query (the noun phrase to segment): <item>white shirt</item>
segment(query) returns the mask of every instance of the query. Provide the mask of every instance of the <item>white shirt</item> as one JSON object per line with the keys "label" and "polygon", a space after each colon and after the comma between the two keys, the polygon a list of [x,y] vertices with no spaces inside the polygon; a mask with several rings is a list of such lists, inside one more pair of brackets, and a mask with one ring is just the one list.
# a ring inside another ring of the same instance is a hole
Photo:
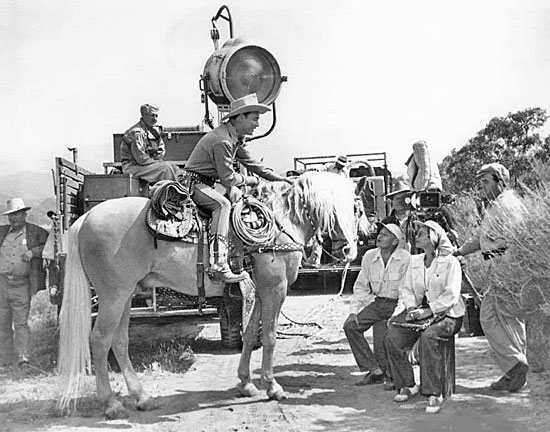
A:
{"label": "white shirt", "polygon": [[452,255],[440,256],[435,257],[430,267],[426,268],[424,264],[424,253],[411,256],[409,267],[400,290],[400,297],[402,304],[395,310],[394,315],[400,314],[403,310],[420,306],[425,295],[429,305],[434,314],[445,312],[448,316],[457,318],[464,315],[465,307],[461,295],[462,271],[458,259]]}
{"label": "white shirt", "polygon": [[353,288],[353,295],[351,299],[350,312],[356,314],[373,301],[377,297],[382,297],[398,299],[399,293],[399,288],[406,273],[409,263],[411,257],[409,252],[399,247],[393,251],[385,265],[379,248],[368,250],[364,255],[361,264],[361,269]]}

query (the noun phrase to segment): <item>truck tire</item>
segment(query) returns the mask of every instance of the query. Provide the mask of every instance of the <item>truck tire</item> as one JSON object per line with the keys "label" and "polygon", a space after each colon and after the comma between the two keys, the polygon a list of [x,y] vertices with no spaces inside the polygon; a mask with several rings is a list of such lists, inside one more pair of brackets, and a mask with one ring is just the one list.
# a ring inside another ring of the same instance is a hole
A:
{"label": "truck tire", "polygon": [[218,307],[218,311],[219,317],[222,346],[226,348],[237,349],[242,349],[242,321],[234,322],[230,321],[228,309],[223,301]]}

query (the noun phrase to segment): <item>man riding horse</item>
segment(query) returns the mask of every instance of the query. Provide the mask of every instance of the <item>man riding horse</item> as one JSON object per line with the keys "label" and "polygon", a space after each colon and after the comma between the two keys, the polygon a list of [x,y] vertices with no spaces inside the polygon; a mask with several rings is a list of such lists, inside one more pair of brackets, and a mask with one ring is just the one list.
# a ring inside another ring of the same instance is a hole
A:
{"label": "man riding horse", "polygon": [[[259,115],[271,110],[268,106],[258,103],[256,94],[251,94],[231,102],[230,111],[222,120],[227,120],[201,138],[192,152],[186,164],[186,172],[193,180],[194,186],[192,194],[193,201],[199,206],[212,211],[212,221],[209,240],[211,270],[226,283],[234,283],[245,279],[244,271],[237,275],[231,271],[227,261],[229,220],[231,205],[242,197],[241,186],[254,186],[259,182],[256,177],[235,172],[234,164],[236,160],[253,173],[269,181],[282,181],[292,184],[292,180],[280,176],[251,156],[244,141],[245,135],[251,135],[259,125]],[[229,200],[214,188],[216,181],[225,187]]]}

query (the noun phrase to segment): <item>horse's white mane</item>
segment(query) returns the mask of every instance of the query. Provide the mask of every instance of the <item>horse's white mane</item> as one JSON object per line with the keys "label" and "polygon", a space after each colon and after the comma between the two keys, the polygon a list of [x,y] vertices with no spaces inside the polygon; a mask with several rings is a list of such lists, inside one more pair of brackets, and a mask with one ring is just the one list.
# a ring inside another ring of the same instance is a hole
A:
{"label": "horse's white mane", "polygon": [[303,174],[296,178],[293,186],[283,183],[269,183],[261,182],[258,186],[257,191],[262,201],[272,208],[279,200],[284,206],[284,212],[289,215],[290,219],[297,223],[304,224],[313,223],[315,229],[322,233],[329,233],[333,231],[336,220],[336,215],[338,215],[341,228],[346,234],[354,232],[353,208],[354,204],[354,185],[350,180],[337,174],[311,171]]}

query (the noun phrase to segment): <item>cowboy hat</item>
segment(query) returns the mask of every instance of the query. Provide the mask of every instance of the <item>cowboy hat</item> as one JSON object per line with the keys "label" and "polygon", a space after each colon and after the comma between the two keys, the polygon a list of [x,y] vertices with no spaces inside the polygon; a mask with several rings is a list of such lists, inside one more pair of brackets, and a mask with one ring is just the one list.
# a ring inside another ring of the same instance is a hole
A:
{"label": "cowboy hat", "polygon": [[7,201],[8,210],[3,213],[3,215],[7,215],[20,211],[26,211],[31,209],[31,207],[27,206],[25,206],[23,199],[19,198],[14,198],[12,199]]}
{"label": "cowboy hat", "polygon": [[258,112],[261,114],[271,110],[267,105],[261,104],[258,101],[256,94],[252,93],[231,102],[230,107],[230,111],[221,119],[224,120],[237,115],[246,113],[251,112]]}
{"label": "cowboy hat", "polygon": [[398,180],[395,185],[392,192],[386,194],[386,197],[392,197],[397,194],[399,193],[406,192],[410,192],[410,189],[407,183],[403,180]]}
{"label": "cowboy hat", "polygon": [[339,155],[335,163],[336,167],[342,168],[346,166],[348,163],[348,159],[345,155],[341,155],[340,157]]}

